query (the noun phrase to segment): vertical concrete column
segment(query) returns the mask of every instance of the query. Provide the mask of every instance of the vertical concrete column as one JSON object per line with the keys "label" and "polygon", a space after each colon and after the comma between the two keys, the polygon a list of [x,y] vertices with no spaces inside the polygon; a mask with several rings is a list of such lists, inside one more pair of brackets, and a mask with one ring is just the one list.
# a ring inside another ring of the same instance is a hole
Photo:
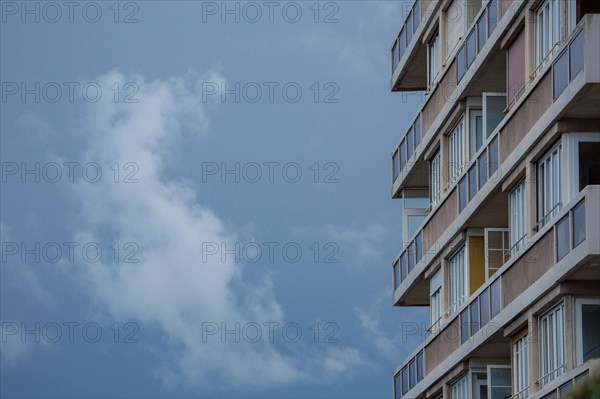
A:
{"label": "vertical concrete column", "polygon": [[531,11],[526,11],[524,31],[525,37],[525,82],[526,88],[530,81],[530,77],[536,67],[535,62],[535,13]]}
{"label": "vertical concrete column", "polygon": [[527,221],[528,240],[532,238],[536,232],[534,228],[537,223],[537,194],[536,163],[530,163],[532,162],[526,164],[526,175],[525,179],[526,199]]}

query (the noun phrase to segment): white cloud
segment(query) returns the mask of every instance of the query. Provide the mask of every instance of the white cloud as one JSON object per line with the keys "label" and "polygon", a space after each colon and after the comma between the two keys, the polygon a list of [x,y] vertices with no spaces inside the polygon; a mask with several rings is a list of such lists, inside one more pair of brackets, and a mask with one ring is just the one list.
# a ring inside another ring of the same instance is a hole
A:
{"label": "white cloud", "polygon": [[[184,76],[163,80],[147,81],[141,76],[125,76],[114,71],[97,80],[106,87],[113,82],[135,81],[139,87],[138,104],[116,102],[107,97],[89,107],[85,122],[91,143],[81,162],[92,161],[107,165],[135,162],[139,167],[135,184],[113,183],[112,175],[96,184],[82,183],[75,186],[74,198],[81,207],[78,220],[80,227],[74,234],[79,241],[97,240],[108,231],[113,240],[121,243],[132,241],[140,244],[139,263],[95,264],[80,269],[75,278],[91,296],[95,304],[117,319],[141,321],[149,330],[157,328],[169,337],[170,347],[159,351],[165,362],[156,368],[155,374],[168,387],[175,385],[180,379],[191,384],[214,383],[221,380],[233,385],[259,386],[323,380],[322,375],[339,376],[360,363],[360,353],[354,349],[340,348],[340,352],[321,354],[308,351],[300,355],[285,354],[272,345],[222,343],[218,341],[202,342],[202,322],[234,323],[282,321],[284,314],[273,292],[273,283],[267,275],[260,283],[250,285],[245,282],[239,265],[229,262],[202,263],[201,242],[233,242],[237,238],[211,210],[197,203],[194,190],[184,182],[165,179],[164,168],[172,160],[172,151],[182,135],[191,132],[200,137],[209,134],[209,119],[200,89],[200,81],[223,81],[223,77],[214,72],[201,77],[191,71]],[[306,368],[316,360],[323,366]]]}

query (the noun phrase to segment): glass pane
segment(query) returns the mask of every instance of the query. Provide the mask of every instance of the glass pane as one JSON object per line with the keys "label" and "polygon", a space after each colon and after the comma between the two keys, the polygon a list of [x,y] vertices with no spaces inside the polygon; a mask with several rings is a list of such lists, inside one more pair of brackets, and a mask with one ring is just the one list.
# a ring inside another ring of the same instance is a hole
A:
{"label": "glass pane", "polygon": [[405,196],[403,200],[405,210],[406,209],[425,209],[429,206],[429,201],[428,197],[413,197]]}
{"label": "glass pane", "polygon": [[600,184],[600,142],[588,142],[580,141],[578,147],[579,163],[578,167],[579,179],[579,191],[583,190],[586,186]]}
{"label": "glass pane", "polygon": [[402,394],[401,387],[401,373],[399,373],[395,375],[394,380],[394,387],[395,399],[401,399]]}
{"label": "glass pane", "polygon": [[396,262],[393,267],[394,279],[394,288],[396,289],[399,285],[401,281],[400,278],[400,267],[399,262]]}
{"label": "glass pane", "polygon": [[414,133],[412,128],[408,131],[407,138],[407,161],[410,159],[413,154],[414,150]]}
{"label": "glass pane", "polygon": [[591,359],[596,359],[600,358],[600,305],[590,304],[584,304],[582,307],[582,352],[583,363]]}
{"label": "glass pane", "polygon": [[407,266],[407,257],[406,252],[402,254],[400,259],[401,267],[401,280],[404,281],[408,273]]}
{"label": "glass pane", "polygon": [[501,310],[501,294],[500,277],[492,283],[491,287],[491,318],[495,317]]}
{"label": "glass pane", "polygon": [[583,69],[584,53],[584,38],[583,31],[582,29],[572,41],[569,47],[570,59],[570,80],[577,76]]}
{"label": "glass pane", "polygon": [[486,137],[490,137],[490,136],[499,123],[504,117],[504,110],[506,106],[506,96],[502,95],[486,95],[485,98],[485,106],[486,130]]}
{"label": "glass pane", "polygon": [[466,42],[466,51],[467,65],[467,69],[470,67],[475,59],[476,55],[476,34],[475,30],[472,30],[470,34],[468,36]]}
{"label": "glass pane", "polygon": [[416,237],[415,242],[415,252],[416,260],[417,264],[421,259],[422,257],[423,247],[422,238],[423,236],[421,231]]}
{"label": "glass pane", "polygon": [[407,253],[408,257],[408,273],[410,273],[413,269],[415,264],[414,261],[414,242],[413,242],[409,245]]}
{"label": "glass pane", "polygon": [[420,352],[417,356],[417,381],[421,381],[423,379],[424,375],[424,361],[423,352]]}
{"label": "glass pane", "polygon": [[466,71],[466,60],[465,47],[463,44],[459,50],[456,57],[457,67],[457,82],[461,81]]}
{"label": "glass pane", "polygon": [[488,147],[489,165],[488,176],[491,178],[499,167],[499,158],[498,139],[497,135],[490,143]]}
{"label": "glass pane", "polygon": [[497,24],[498,16],[498,1],[496,0],[491,0],[489,4],[487,9],[488,21],[488,37],[491,35],[495,28]]}
{"label": "glass pane", "polygon": [[416,233],[418,228],[419,228],[423,221],[426,217],[426,215],[412,215],[408,216],[408,238],[412,237]]}
{"label": "glass pane", "polygon": [[409,375],[410,385],[409,385],[411,389],[415,386],[417,381],[416,378],[416,361],[414,357],[410,362],[409,365]]}
{"label": "glass pane", "polygon": [[396,41],[392,49],[392,73],[394,72],[397,66],[398,62],[398,42]]}
{"label": "glass pane", "polygon": [[406,158],[406,140],[402,140],[401,144],[400,145],[400,170],[403,170],[406,164],[407,159]]}
{"label": "glass pane", "polygon": [[482,49],[485,44],[487,38],[486,31],[486,17],[485,13],[481,15],[481,16],[477,23],[477,27],[478,47],[478,53]]}
{"label": "glass pane", "polygon": [[408,369],[406,366],[402,369],[401,374],[402,372],[402,393],[403,395],[407,393],[409,389]]}
{"label": "glass pane", "polygon": [[461,337],[461,344],[466,342],[469,338],[470,336],[470,332],[468,316],[468,309],[466,309],[461,312],[460,317],[460,323],[461,329],[460,327]]}
{"label": "glass pane", "polygon": [[419,145],[421,137],[421,125],[420,114],[419,114],[416,119],[414,123],[413,128],[415,136],[415,148]]}
{"label": "glass pane", "polygon": [[469,183],[468,181],[469,195],[469,201],[471,201],[474,197],[477,192],[478,187],[477,182],[477,165],[473,165],[470,169],[468,173],[468,177]]}
{"label": "glass pane", "polygon": [[487,151],[483,151],[479,158],[478,157],[479,176],[479,180],[478,184],[480,190],[487,181],[488,172],[487,161]]}
{"label": "glass pane", "polygon": [[416,1],[413,7],[413,29],[415,32],[418,26],[419,26],[421,17],[420,10],[420,2]]}
{"label": "glass pane", "polygon": [[399,48],[399,56],[401,60],[406,48],[406,40],[405,36],[404,27],[399,34],[399,39],[398,39],[400,47]]}
{"label": "glass pane", "polygon": [[556,239],[557,257],[557,261],[559,261],[563,258],[569,253],[570,249],[569,224],[569,219],[570,218],[566,217],[557,223],[556,228]]}
{"label": "glass pane", "polygon": [[393,179],[396,180],[399,174],[399,154],[397,150],[393,155],[392,161],[393,163]]}
{"label": "glass pane", "polygon": [[512,393],[511,380],[511,369],[509,368],[492,367],[490,370],[491,399],[500,398],[506,398],[511,397]]}
{"label": "glass pane", "polygon": [[479,319],[479,304],[478,299],[475,299],[471,305],[469,306],[470,312],[470,320],[471,332],[471,336],[475,334],[479,329],[480,328]]}
{"label": "glass pane", "polygon": [[489,322],[490,316],[490,288],[485,289],[479,298],[480,306],[480,319],[481,327],[485,325]]}
{"label": "glass pane", "polygon": [[585,225],[585,201],[581,201],[573,210],[573,247],[576,247],[585,240],[586,236]]}
{"label": "glass pane", "polygon": [[552,69],[553,89],[553,99],[556,100],[563,92],[566,88],[569,82],[569,61],[568,52],[564,51],[557,59],[553,65]]}
{"label": "glass pane", "polygon": [[413,16],[412,12],[410,12],[406,22],[407,42],[407,48],[409,44],[410,46],[411,39],[412,41],[413,31]]}
{"label": "glass pane", "polygon": [[463,177],[460,181],[458,186],[459,194],[459,212],[463,212],[461,211],[466,207],[467,203],[467,182],[466,177]]}

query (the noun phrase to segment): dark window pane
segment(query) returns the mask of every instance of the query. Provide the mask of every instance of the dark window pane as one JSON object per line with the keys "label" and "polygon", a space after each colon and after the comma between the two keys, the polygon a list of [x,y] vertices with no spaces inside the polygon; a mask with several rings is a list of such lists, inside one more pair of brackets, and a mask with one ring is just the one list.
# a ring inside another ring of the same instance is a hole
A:
{"label": "dark window pane", "polygon": [[467,70],[472,64],[475,59],[476,55],[476,34],[475,30],[472,30],[470,34],[468,36],[466,42],[466,48]]}
{"label": "dark window pane", "polygon": [[570,251],[569,223],[568,215],[556,224],[556,239],[557,261],[559,261],[565,257]]}
{"label": "dark window pane", "polygon": [[424,358],[422,350],[417,356],[417,381],[421,381],[423,379],[424,375]]}
{"label": "dark window pane", "polygon": [[583,201],[573,208],[573,247],[575,248],[584,241],[586,237],[585,224],[585,201]]}
{"label": "dark window pane", "polygon": [[477,165],[475,164],[469,169],[468,176],[469,201],[471,201],[474,197],[478,190],[477,179]]}
{"label": "dark window pane", "polygon": [[394,376],[394,395],[395,399],[401,399],[402,394],[401,387],[401,373],[399,373]]}
{"label": "dark window pane", "polygon": [[410,385],[409,385],[411,389],[415,386],[417,381],[416,378],[416,359],[414,358],[410,361],[409,366],[409,375]]}
{"label": "dark window pane", "polygon": [[396,180],[399,174],[399,153],[397,150],[393,155],[392,161],[393,163],[393,180]]}
{"label": "dark window pane", "polygon": [[408,257],[408,273],[410,273],[413,269],[415,264],[414,259],[414,241],[409,245],[407,253]]}
{"label": "dark window pane", "polygon": [[415,148],[419,145],[421,138],[421,123],[420,114],[419,114],[416,119],[413,126],[415,137]]}
{"label": "dark window pane", "polygon": [[401,281],[404,281],[408,273],[407,266],[407,259],[406,252],[402,254],[400,259],[401,267]]}
{"label": "dark window pane", "polygon": [[460,180],[458,187],[459,201],[459,212],[463,212],[461,211],[466,207],[467,203],[467,183],[466,176]]}
{"label": "dark window pane", "polygon": [[400,32],[398,40],[399,42],[399,54],[400,60],[405,52],[406,46],[406,40],[405,36],[404,27]]}
{"label": "dark window pane", "polygon": [[480,306],[480,319],[481,327],[485,325],[489,322],[490,316],[490,288],[485,289],[479,298]]}
{"label": "dark window pane", "polygon": [[573,40],[569,46],[570,58],[570,80],[577,76],[583,69],[584,49],[584,39],[583,30],[581,30]]}
{"label": "dark window pane", "polygon": [[566,88],[569,82],[569,61],[568,52],[564,51],[557,59],[554,63],[552,68],[553,90],[553,99],[556,100],[563,92]]}
{"label": "dark window pane", "polygon": [[581,141],[578,146],[579,158],[578,170],[579,172],[579,191],[582,191],[587,185],[596,185],[600,184],[600,142],[585,142]]}
{"label": "dark window pane", "polygon": [[501,282],[499,277],[491,285],[491,292],[490,290],[491,298],[491,318],[495,317],[501,310]]}
{"label": "dark window pane", "polygon": [[409,46],[412,39],[413,33],[413,16],[412,12],[410,12],[406,22],[407,42],[407,47]]}
{"label": "dark window pane", "polygon": [[492,34],[497,24],[498,20],[498,0],[491,0],[489,4],[487,9],[488,25],[488,38]]}
{"label": "dark window pane", "polygon": [[479,176],[479,180],[478,184],[480,190],[487,181],[488,168],[487,165],[487,151],[483,151],[478,160]]}
{"label": "dark window pane", "polygon": [[410,159],[413,154],[414,150],[414,133],[412,128],[408,131],[406,142],[407,140],[407,161]]}
{"label": "dark window pane", "polygon": [[399,286],[401,281],[400,278],[400,266],[399,261],[395,263],[393,267],[394,279],[394,289],[395,289]]}
{"label": "dark window pane", "polygon": [[417,263],[421,260],[422,256],[423,249],[423,245],[422,238],[423,240],[422,232],[419,232],[415,239],[415,251],[416,263]]}
{"label": "dark window pane", "polygon": [[566,383],[559,387],[559,397],[561,398],[568,397],[569,393],[571,392],[573,388],[573,384],[572,381],[570,381]]}
{"label": "dark window pane", "polygon": [[407,161],[406,154],[406,140],[403,140],[400,145],[400,168],[401,172],[403,170],[405,166]]}
{"label": "dark window pane", "polygon": [[457,82],[461,81],[466,71],[466,62],[465,47],[463,44],[459,50],[456,57],[457,69]]}
{"label": "dark window pane", "polygon": [[477,27],[478,47],[478,53],[482,49],[485,44],[487,38],[486,31],[486,15],[485,13],[481,15],[481,16],[477,23]]}
{"label": "dark window pane", "polygon": [[491,178],[498,169],[499,165],[499,156],[498,139],[497,135],[490,143],[488,148],[489,164],[488,177]]}
{"label": "dark window pane", "polygon": [[392,49],[392,73],[394,72],[397,66],[398,62],[398,42],[396,41]]}
{"label": "dark window pane", "polygon": [[420,1],[416,1],[413,8],[413,30],[416,31],[418,26],[419,26],[421,17],[420,10]]}
{"label": "dark window pane", "polygon": [[461,312],[460,316],[460,320],[461,344],[466,342],[469,339],[470,335],[469,321],[468,318],[469,317],[468,313],[468,309],[466,309]]}
{"label": "dark window pane", "polygon": [[403,395],[407,393],[409,389],[409,388],[408,367],[406,366],[402,369],[401,374],[402,372],[402,393]]}
{"label": "dark window pane", "polygon": [[582,360],[585,362],[591,359],[596,359],[600,358],[600,305],[590,304],[582,304],[582,322],[581,326],[582,344]]}
{"label": "dark window pane", "polygon": [[478,299],[475,299],[471,305],[469,306],[470,314],[471,336],[475,334],[479,329],[480,328],[479,319],[479,304]]}

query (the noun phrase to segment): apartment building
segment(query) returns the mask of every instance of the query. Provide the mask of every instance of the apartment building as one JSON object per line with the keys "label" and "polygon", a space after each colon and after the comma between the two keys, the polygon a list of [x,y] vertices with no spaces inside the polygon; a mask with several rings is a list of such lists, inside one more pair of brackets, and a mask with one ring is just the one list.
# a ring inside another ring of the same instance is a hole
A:
{"label": "apartment building", "polygon": [[600,366],[600,2],[591,0],[419,0],[406,5],[406,16],[391,47],[392,90],[423,99],[417,114],[405,125],[392,152],[392,197],[403,202],[402,235],[398,256],[392,262],[393,306],[427,306],[431,319],[425,340],[392,371],[394,398],[464,399],[561,398]]}

